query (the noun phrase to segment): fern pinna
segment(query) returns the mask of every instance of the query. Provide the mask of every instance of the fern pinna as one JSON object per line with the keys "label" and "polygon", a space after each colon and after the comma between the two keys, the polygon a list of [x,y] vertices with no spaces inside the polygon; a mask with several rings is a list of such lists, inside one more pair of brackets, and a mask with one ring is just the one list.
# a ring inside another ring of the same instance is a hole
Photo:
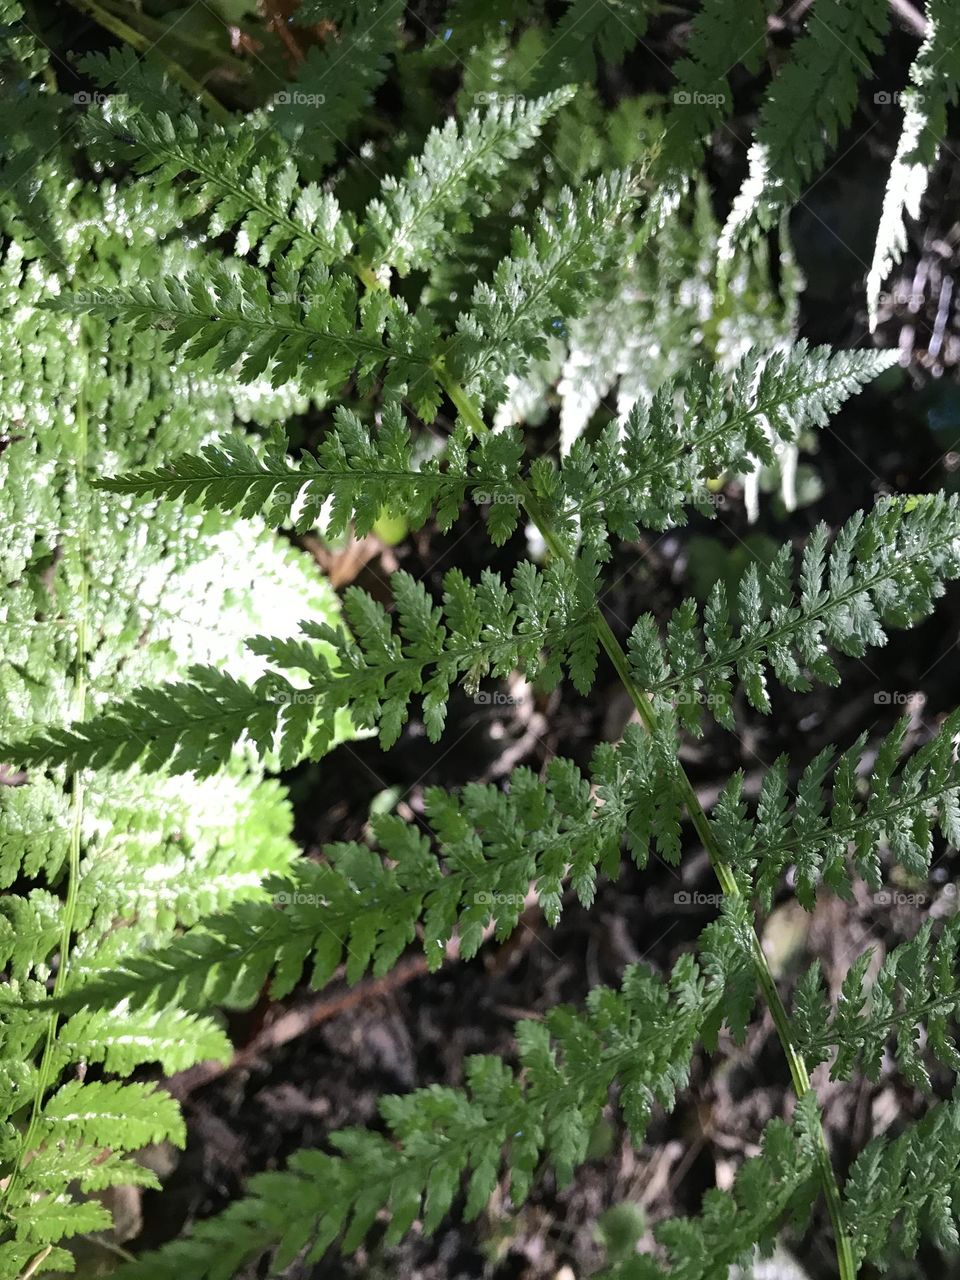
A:
{"label": "fern pinna", "polygon": [[[766,769],[755,803],[736,774],[707,811],[681,763],[681,744],[710,718],[734,732],[747,707],[769,714],[774,684],[799,692],[840,682],[843,661],[917,623],[960,572],[960,502],[956,496],[886,497],[833,531],[818,525],[801,548],[790,543],[702,604],[683,601],[663,628],[652,613],[615,632],[600,606],[615,549],[713,511],[718,481],[777,471],[850,397],[894,362],[889,353],[812,348],[791,340],[790,281],[774,292],[763,262],[702,268],[710,335],[698,334],[703,313],[669,302],[647,250],[667,243],[682,255],[702,240],[737,264],[743,225],[778,215],[851,111],[848,58],[873,54],[887,18],[885,5],[839,3],[827,15],[849,37],[844,54],[811,26],[761,111],[748,189],[721,235],[700,195],[684,197],[723,103],[700,102],[745,50],[730,59],[723,43],[763,34],[764,7],[706,0],[677,77],[691,101],[668,107],[650,164],[619,171],[616,137],[575,190],[558,180],[545,132],[561,151],[598,60],[617,61],[645,30],[649,6],[567,6],[531,83],[426,131],[422,147],[370,192],[341,196],[324,172],[340,152],[315,122],[277,104],[274,112],[226,115],[188,76],[162,77],[127,52],[87,59],[86,73],[124,90],[86,112],[81,142],[41,50],[12,2],[3,6],[6,54],[26,85],[3,160],[13,179],[48,135],[41,184],[14,185],[3,199],[1,509],[14,533],[4,550],[1,754],[17,784],[0,786],[3,1130],[0,1142],[0,1277],[70,1269],[70,1242],[110,1220],[100,1198],[105,1187],[154,1182],[132,1154],[150,1142],[185,1137],[174,1101],[144,1067],[168,1073],[232,1051],[217,1010],[250,1004],[267,984],[277,999],[309,981],[388,973],[408,946],[422,947],[432,968],[455,935],[464,958],[516,930],[532,892],[551,926],[572,896],[587,908],[626,854],[678,866],[687,823],[706,853],[724,895],[717,917],[667,974],[630,966],[618,986],[516,1026],[516,1064],[479,1054],[465,1062],[463,1086],[420,1089],[381,1101],[383,1128],[330,1134],[329,1149],[300,1151],[285,1170],[256,1175],[246,1196],[187,1236],[125,1264],[123,1274],[225,1278],[268,1254],[273,1271],[358,1246],[378,1221],[397,1242],[416,1223],[433,1232],[449,1212],[476,1217],[502,1182],[515,1208],[545,1170],[563,1186],[587,1158],[593,1127],[616,1090],[618,1108],[635,1143],[656,1114],[674,1108],[696,1053],[743,1041],[764,1006],[775,1026],[796,1092],[790,1119],[773,1119],[727,1191],[711,1190],[698,1217],[662,1220],[645,1251],[609,1259],[611,1277],[722,1277],[794,1229],[829,1214],[840,1276],[916,1251],[921,1238],[955,1244],[959,1141],[957,1103],[942,1100],[913,1129],[877,1139],[835,1171],[809,1071],[826,1063],[837,1080],[896,1067],[916,1089],[931,1088],[929,1061],[954,1072],[958,932],[953,918],[887,954],[877,970],[865,950],[832,1004],[816,965],[786,1004],[757,934],[775,895],[792,883],[804,908],[826,893],[879,890],[891,865],[924,882],[936,841],[960,838],[956,715],[923,746],[904,755],[906,728],[820,753],[801,773],[792,795],[788,759]],[[320,757],[349,733],[375,733],[388,748],[412,715],[438,742],[455,689],[518,672],[542,689],[593,687],[600,662],[613,666],[635,711],[636,724],[596,750],[588,770],[554,758],[543,773],[427,794],[419,826],[390,813],[371,817],[369,841],[327,845],[317,860],[295,856],[288,807],[270,772]],[[365,534],[385,515],[447,531],[468,502],[482,507],[490,542],[538,534],[509,578],[450,570],[437,599],[411,574],[393,575],[390,609],[357,587],[338,605],[271,529]],[[387,14],[367,31],[350,5],[304,5],[339,36],[363,70],[339,99],[329,132],[349,134],[391,57],[403,58]],[[603,324],[609,311],[698,336],[700,358],[648,351],[635,339],[611,352]],[[937,80],[942,112],[953,83],[936,57],[949,18],[934,7],[916,83]],[[503,39],[481,6],[458,4],[455,40],[486,41],[492,67]],[[522,430],[557,390],[564,447],[552,458]],[[329,428],[317,450],[295,454],[282,424],[329,405]],[[331,48],[313,49],[301,71],[304,86],[337,69]],[[594,421],[602,398],[617,386],[621,414]]]}

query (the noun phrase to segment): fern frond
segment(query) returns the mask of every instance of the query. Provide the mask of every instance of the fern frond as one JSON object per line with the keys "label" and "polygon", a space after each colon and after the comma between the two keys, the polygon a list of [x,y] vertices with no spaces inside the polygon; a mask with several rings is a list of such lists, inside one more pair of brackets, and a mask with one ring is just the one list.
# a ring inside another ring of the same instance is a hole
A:
{"label": "fern frond", "polygon": [[587,0],[565,0],[566,8],[550,35],[546,54],[538,70],[538,79],[548,86],[564,79],[592,83],[596,76],[599,61],[618,67],[646,33],[650,17],[658,9],[655,0],[605,0],[600,4]]}
{"label": "fern frond", "polygon": [[468,492],[490,504],[488,522],[494,542],[503,543],[517,524],[517,483],[523,443],[518,431],[505,432],[471,441],[468,431],[457,429],[444,451],[423,457],[396,401],[385,404],[378,429],[372,432],[352,412],[339,405],[334,413],[334,426],[313,455],[306,454],[296,463],[286,455],[286,437],[275,431],[262,449],[254,447],[246,436],[228,436],[204,447],[198,454],[182,454],[156,469],[96,481],[98,487],[114,492],[163,498],[181,498],[200,507],[249,516],[262,513],[272,525],[290,520],[302,531],[322,522],[326,537],[344,534],[352,521],[358,537],[370,532],[383,512],[402,518],[415,530],[433,513],[443,531],[452,525]]}
{"label": "fern frond", "polygon": [[[152,1085],[100,1082],[82,1083],[76,1079],[60,1087],[42,1106],[37,1134],[40,1145],[20,1167],[19,1177],[8,1194],[6,1210],[15,1224],[16,1239],[0,1244],[0,1266],[31,1257],[39,1247],[79,1234],[111,1227],[111,1214],[96,1200],[80,1201],[54,1188],[72,1181],[83,1191],[92,1192],[116,1185],[160,1186],[155,1173],[125,1156],[151,1143],[169,1141],[183,1147],[186,1133],[175,1099]],[[73,1270],[71,1255],[57,1250],[57,1257],[69,1259],[64,1269]],[[16,1274],[2,1270],[4,1276]]]}
{"label": "fern frond", "polygon": [[176,122],[167,114],[125,113],[112,103],[107,111],[86,124],[95,141],[132,158],[141,174],[150,174],[154,190],[189,174],[196,212],[207,214],[210,234],[216,236],[235,229],[235,248],[240,257],[254,252],[261,267],[280,259],[291,268],[304,267],[314,256],[328,266],[345,259],[353,247],[355,228],[334,197],[315,184],[302,185],[297,168],[277,138],[248,129],[225,129],[187,117],[177,117]]}
{"label": "fern frond", "polygon": [[[420,694],[427,733],[436,742],[442,733],[451,688],[456,681],[473,693],[484,676],[505,677],[515,669],[554,688],[566,667],[575,686],[587,690],[593,681],[599,644],[593,610],[595,566],[587,559],[572,566],[557,561],[544,572],[522,561],[513,575],[510,592],[497,574],[485,571],[476,587],[455,570],[446,575],[443,608],[435,606],[422,584],[403,571],[393,575],[397,620],[396,628],[383,606],[362,590],[351,587],[344,596],[344,615],[357,637],[353,639],[326,624],[303,623],[304,642],[261,636],[248,641],[249,649],[278,669],[248,684],[212,667],[196,664],[186,673],[189,679],[138,692],[103,713],[67,728],[44,729],[23,741],[4,745],[7,756],[23,765],[44,763],[79,768],[127,767],[139,761],[150,772],[163,766],[207,776],[223,764],[242,737],[262,756],[276,747],[283,762],[292,764],[304,751],[323,752],[334,738],[337,711],[348,710],[356,725],[378,728],[384,746],[397,741],[414,694]],[[308,688],[298,688],[278,671],[293,669],[308,673]]]}
{"label": "fern frond", "polygon": [[615,264],[619,245],[618,233],[634,203],[632,184],[626,175],[613,173],[592,183],[575,195],[565,187],[552,214],[541,213],[533,235],[515,230],[511,256],[500,262],[490,283],[479,283],[473,293],[471,310],[459,316],[456,332],[447,345],[444,362],[448,370],[469,391],[495,404],[503,397],[508,375],[521,375],[532,360],[547,355],[546,340],[552,330],[562,329],[564,318],[573,315],[598,288],[604,271]]}
{"label": "fern frond", "polygon": [[62,1086],[44,1105],[42,1116],[44,1132],[54,1141],[83,1143],[131,1151],[167,1139],[182,1147],[185,1141],[185,1127],[175,1100],[153,1085],[111,1082],[90,1082],[70,1081]]}
{"label": "fern frond", "polygon": [[889,24],[889,7],[885,0],[818,0],[810,10],[803,34],[799,37],[765,97],[749,155],[749,173],[731,211],[722,236],[721,255],[728,260],[735,244],[752,224],[767,229],[802,195],[805,182],[822,166],[829,147],[834,147],[840,132],[853,118],[860,82],[871,76],[871,59],[879,53]]}
{"label": "fern frond", "polygon": [[198,1280],[223,1275],[269,1250],[275,1252],[273,1267],[282,1270],[305,1248],[307,1263],[318,1260],[339,1235],[345,1251],[357,1248],[382,1210],[391,1217],[385,1242],[397,1243],[417,1217],[433,1232],[466,1179],[467,1218],[479,1215],[505,1169],[509,1176],[509,1193],[515,1206],[526,1200],[538,1165],[552,1166],[562,1186],[586,1157],[591,1128],[605,1106],[611,1084],[619,1082],[619,1106],[635,1141],[641,1138],[655,1104],[670,1110],[686,1075],[699,1024],[714,998],[691,956],[683,956],[666,981],[640,966],[627,969],[620,991],[595,987],[583,1012],[561,1007],[551,1010],[542,1022],[521,1022],[517,1027],[519,1070],[515,1073],[496,1057],[471,1057],[465,1064],[466,1088],[433,1087],[380,1101],[390,1137],[355,1128],[331,1135],[337,1156],[318,1151],[299,1151],[285,1172],[262,1174],[251,1180],[249,1198],[235,1203],[221,1216],[198,1224],[190,1237],[139,1259],[132,1273],[144,1280],[160,1280],[187,1272]]}
{"label": "fern frond", "polygon": [[439,402],[439,386],[433,366],[436,337],[429,320],[408,314],[402,303],[382,293],[361,300],[352,276],[332,274],[318,260],[298,271],[285,264],[271,279],[247,264],[219,266],[113,290],[95,290],[60,297],[49,304],[54,310],[88,312],[129,320],[138,328],[168,327],[165,349],[195,359],[216,353],[213,369],[226,373],[238,365],[237,377],[248,384],[267,374],[275,388],[299,375],[315,395],[340,386],[355,370],[361,387],[368,388],[376,377],[385,373],[388,385],[406,391],[422,415],[432,421]]}
{"label": "fern frond", "polygon": [[140,691],[101,716],[75,723],[71,728],[55,728],[40,732],[22,743],[4,745],[5,754],[26,764],[67,765],[70,769],[83,768],[127,767],[142,760],[145,767],[153,770],[169,763],[172,768],[208,776],[224,764],[238,741],[247,733],[263,754],[271,748],[279,720],[279,707],[257,688],[242,683],[222,671],[197,665],[188,670],[188,680]]}
{"label": "fern frond", "polygon": [[955,1250],[960,1242],[957,1227],[957,1194],[960,1187],[960,1103],[954,1101],[937,1104],[919,1123],[894,1140],[874,1139],[856,1159],[844,1188],[844,1206],[858,1262],[867,1260],[886,1271],[894,1255],[915,1257],[922,1237],[928,1237],[943,1250]]}
{"label": "fern frond", "polygon": [[904,121],[901,136],[887,185],[867,286],[868,312],[871,330],[876,327],[881,289],[891,270],[901,259],[907,243],[905,216],[919,218],[921,202],[947,130],[947,108],[957,102],[960,79],[960,15],[955,6],[943,0],[926,0],[927,34],[910,71],[912,86],[903,93]]}
{"label": "fern frond", "polygon": [[647,1254],[631,1257],[600,1275],[599,1280],[667,1280],[668,1276],[685,1280],[718,1280],[735,1268],[751,1269],[757,1257],[770,1253],[784,1224],[802,1228],[809,1221],[816,1192],[815,1169],[818,1122],[815,1095],[810,1091],[799,1098],[791,1125],[775,1118],[765,1126],[761,1139],[760,1154],[744,1161],[729,1192],[712,1189],[705,1196],[699,1217],[669,1219],[654,1227],[653,1237],[664,1249],[670,1265],[668,1271]]}
{"label": "fern frond", "polygon": [[165,1076],[183,1070],[197,1062],[210,1060],[229,1061],[232,1050],[224,1031],[210,1019],[176,1008],[152,1009],[120,1007],[111,1011],[81,1011],[70,1018],[57,1030],[56,1063],[60,1069],[77,1062],[100,1062],[110,1074],[126,1076],[143,1063],[160,1063]]}
{"label": "fern frond", "polygon": [[825,785],[835,749],[828,746],[804,770],[796,786],[796,802],[789,810],[788,757],[781,756],[763,778],[755,821],[745,820],[742,805],[742,776],[737,774],[719,799],[716,814],[731,861],[751,879],[762,902],[768,907],[788,867],[792,866],[796,895],[803,906],[812,911],[821,881],[837,894],[850,896],[851,865],[875,893],[882,885],[881,848],[888,848],[894,860],[913,876],[924,879],[930,871],[934,834],[938,827],[952,847],[960,847],[960,774],[955,760],[960,717],[956,712],[947,718],[937,735],[901,764],[899,757],[909,728],[906,718],[867,756],[865,734],[839,758],[830,781],[833,807],[827,808]]}
{"label": "fern frond", "polygon": [[827,556],[828,530],[823,524],[812,533],[803,552],[799,595],[791,579],[792,548],[786,543],[763,572],[751,563],[739,584],[736,622],[721,581],[712,590],[701,621],[695,601],[688,600],[672,615],[663,647],[653,615],[641,616],[629,637],[632,666],[637,682],[659,701],[675,700],[682,722],[699,733],[703,705],[724,726],[732,729],[734,680],[740,681],[751,707],[768,714],[767,668],[788,690],[809,691],[813,681],[833,685],[840,679],[826,647],[860,658],[869,646],[885,644],[887,627],[909,627],[926,617],[944,589],[943,583],[960,575],[960,500],[941,493],[914,498],[880,500],[869,514],[857,513],[839,532]]}
{"label": "fern frond", "polygon": [[955,917],[947,921],[934,945],[931,922],[925,922],[914,939],[891,950],[868,989],[867,975],[874,956],[873,948],[860,955],[846,974],[837,1003],[833,1008],[821,980],[819,963],[815,962],[800,981],[795,994],[794,1023],[801,1052],[811,1068],[834,1057],[830,1079],[846,1080],[859,1068],[875,1083],[880,1077],[890,1039],[895,1040],[893,1053],[900,1071],[911,1085],[929,1092],[932,1084],[921,1053],[925,1046],[944,1067],[960,1073],[960,1052],[949,1027],[960,1007],[960,991],[957,986],[957,961],[960,944],[960,921]]}
{"label": "fern frond", "polygon": [[[160,950],[120,959],[109,973],[89,971],[60,1004],[69,1009],[90,1006],[112,1007],[122,1000],[175,1003],[195,1008],[253,998],[273,971],[272,992],[278,999],[295,985],[307,960],[312,959],[312,984],[323,986],[344,961],[349,982],[358,981],[369,965],[378,976],[390,971],[405,946],[419,938],[432,968],[440,965],[446,945],[457,932],[461,956],[476,955],[491,921],[501,941],[515,930],[530,895],[534,893],[550,926],[558,924],[567,883],[585,906],[593,902],[598,874],[616,875],[623,841],[636,865],[645,866],[652,849],[671,864],[679,862],[681,802],[675,776],[673,744],[666,734],[651,739],[633,725],[618,748],[604,744],[595,751],[589,780],[568,760],[552,760],[543,782],[522,767],[513,773],[509,792],[471,783],[457,796],[435,787],[425,794],[424,825],[437,842],[435,855],[428,837],[392,815],[370,821],[379,849],[356,844],[329,844],[323,851],[329,865],[297,862],[286,880],[271,882],[272,902],[245,901]],[[715,973],[733,971],[733,951],[719,932],[711,953],[730,958]]]}
{"label": "fern frond", "polygon": [[[802,341],[788,353],[748,354],[729,378],[700,368],[661,387],[651,404],[639,402],[621,424],[611,423],[591,443],[576,441],[557,472],[545,458],[535,463],[530,476],[533,492],[555,512],[558,531],[605,559],[607,536],[635,539],[641,528],[662,528],[685,521],[687,505],[713,515],[709,480],[726,471],[773,463],[777,446],[797,441],[802,431],[825,424],[833,411],[896,358],[892,353],[810,351]],[[311,528],[324,513],[328,537],[343,533],[352,519],[359,537],[371,530],[383,510],[402,517],[416,529],[434,512],[442,530],[450,527],[468,493],[488,504],[488,529],[498,546],[516,530],[522,496],[522,435],[510,427],[472,442],[464,428],[455,433],[444,452],[416,462],[414,441],[397,403],[387,403],[375,434],[341,405],[334,413],[335,426],[316,451],[295,463],[285,456],[282,435],[275,433],[261,452],[244,437],[226,437],[193,455],[181,455],[158,469],[97,481],[98,488],[141,496],[184,498],[203,507],[246,515],[266,514],[274,524],[295,515],[298,529]]]}
{"label": "fern frond", "polygon": [[830,415],[896,358],[891,352],[832,352],[800,342],[788,352],[749,353],[727,378],[722,370],[696,367],[683,378],[666,382],[649,403],[639,400],[621,424],[611,423],[590,442],[578,440],[563,460],[559,478],[545,462],[535,464],[532,476],[534,491],[548,503],[559,527],[603,555],[608,531],[621,539],[637,539],[640,530],[685,523],[687,505],[711,516],[715,513],[709,481],[727,472],[748,473],[760,464],[773,465],[778,445],[796,442],[804,430],[826,425]]}
{"label": "fern frond", "polygon": [[733,93],[729,78],[731,70],[741,63],[756,72],[766,52],[767,12],[762,0],[747,0],[741,4],[731,4],[726,0],[704,0],[693,16],[684,57],[672,67],[677,80],[665,124],[665,133],[659,154],[654,157],[656,188],[653,199],[654,217],[661,221],[672,213],[691,176],[699,170],[710,135],[733,111]]}
{"label": "fern frond", "polygon": [[575,95],[572,89],[558,89],[536,100],[512,99],[491,105],[483,114],[473,110],[459,126],[453,118],[429,133],[421,155],[409,160],[403,178],[386,177],[381,187],[381,194],[368,205],[364,218],[366,238],[361,239],[361,252],[369,267],[379,273],[385,267],[394,267],[402,277],[414,268],[428,266],[432,258],[450,252],[454,236],[469,231],[474,217],[485,211],[485,201],[507,164],[533,145],[549,118]]}
{"label": "fern frond", "polygon": [[[398,13],[365,4],[362,9],[352,8],[337,25],[336,32],[328,30],[323,45],[309,45],[294,82],[273,97],[269,122],[291,141],[301,164],[313,176],[318,176],[352,138],[357,125],[372,102],[374,93],[388,73],[398,44]],[[299,24],[305,23],[305,6],[300,6],[293,18]]]}

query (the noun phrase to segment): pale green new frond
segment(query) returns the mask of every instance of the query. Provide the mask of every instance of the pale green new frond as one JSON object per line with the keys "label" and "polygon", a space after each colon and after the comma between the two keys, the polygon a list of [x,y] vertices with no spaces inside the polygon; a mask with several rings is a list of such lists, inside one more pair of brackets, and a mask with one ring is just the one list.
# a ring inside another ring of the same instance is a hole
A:
{"label": "pale green new frond", "polygon": [[506,1172],[513,1204],[522,1204],[529,1194],[535,1171],[542,1163],[554,1169],[562,1186],[587,1155],[591,1129],[606,1105],[611,1084],[619,1082],[619,1105],[635,1142],[642,1138],[654,1106],[673,1108],[677,1088],[685,1082],[699,1024],[715,998],[691,956],[683,956],[665,981],[639,965],[626,970],[620,991],[599,987],[590,992],[585,1012],[555,1007],[542,1022],[522,1022],[517,1027],[519,1070],[515,1072],[494,1056],[467,1059],[465,1089],[432,1087],[380,1101],[390,1137],[354,1128],[330,1136],[338,1155],[306,1150],[296,1153],[286,1172],[261,1174],[250,1182],[250,1196],[195,1227],[192,1235],[140,1260],[125,1273],[143,1280],[164,1280],[187,1273],[198,1280],[222,1276],[270,1250],[274,1269],[283,1269],[305,1248],[307,1263],[316,1262],[339,1235],[344,1251],[357,1248],[383,1210],[390,1218],[385,1243],[396,1243],[420,1217],[427,1232],[435,1230],[465,1180],[468,1218],[478,1216]]}
{"label": "pale green new frond", "polygon": [[153,1085],[116,1082],[90,1082],[70,1081],[62,1086],[44,1105],[42,1115],[43,1132],[54,1142],[79,1142],[131,1151],[166,1139],[182,1146],[185,1141],[185,1127],[175,1099]]}
{"label": "pale green new frond", "polygon": [[[903,92],[904,120],[901,136],[888,181],[867,286],[867,301],[871,330],[876,328],[881,288],[894,266],[900,261],[907,244],[905,214],[915,219],[920,216],[921,201],[947,129],[947,108],[956,102],[960,85],[960,10],[948,0],[926,0],[927,34],[910,72],[912,86]],[[882,95],[889,101],[891,94]]]}
{"label": "pale green new frond", "polygon": [[378,197],[368,204],[361,233],[361,253],[370,267],[378,272],[385,267],[395,267],[402,277],[412,269],[429,265],[433,258],[449,252],[453,242],[452,231],[459,235],[470,230],[473,218],[485,210],[484,197],[496,189],[498,178],[505,166],[534,144],[547,120],[575,95],[571,89],[560,89],[534,100],[509,99],[492,105],[483,113],[472,111],[460,126],[452,119],[429,133],[421,155],[409,160],[403,178],[385,178]]}
{"label": "pale green new frond", "polygon": [[211,1019],[172,1007],[161,1009],[119,1007],[111,1011],[85,1010],[74,1014],[58,1029],[55,1050],[57,1068],[61,1070],[74,1063],[102,1063],[108,1073],[125,1076],[144,1063],[159,1063],[165,1075],[171,1075],[196,1063],[209,1060],[229,1061],[233,1050],[224,1031]]}
{"label": "pale green new frond", "polygon": [[739,585],[736,612],[730,607],[722,581],[715,584],[701,618],[695,601],[689,599],[671,616],[664,644],[651,614],[639,618],[629,639],[632,664],[636,681],[659,701],[675,701],[682,722],[699,732],[703,706],[728,729],[734,727],[732,701],[737,680],[751,706],[769,714],[768,669],[789,690],[807,692],[814,681],[834,685],[840,680],[828,648],[849,656],[861,657],[869,646],[885,644],[887,627],[910,627],[929,615],[946,582],[960,575],[960,499],[942,493],[913,498],[880,500],[869,514],[858,513],[840,529],[828,554],[829,532],[823,524],[809,537],[802,558],[798,591],[793,581],[793,549],[786,543],[765,570],[751,563]]}
{"label": "pale green new frond", "polygon": [[789,760],[782,756],[764,776],[753,821],[746,819],[742,802],[742,777],[737,774],[719,799],[715,816],[731,861],[750,877],[762,902],[769,906],[788,868],[793,866],[793,880],[800,903],[812,911],[820,883],[839,895],[850,896],[851,867],[875,893],[882,889],[882,848],[913,877],[925,878],[930,871],[934,834],[938,827],[951,846],[960,847],[960,771],[955,760],[960,717],[957,712],[948,717],[937,735],[902,763],[899,757],[910,723],[905,719],[868,755],[866,734],[836,760],[829,783],[833,803],[828,803],[826,790],[835,748],[827,747],[804,770],[795,786],[796,800],[790,804]]}

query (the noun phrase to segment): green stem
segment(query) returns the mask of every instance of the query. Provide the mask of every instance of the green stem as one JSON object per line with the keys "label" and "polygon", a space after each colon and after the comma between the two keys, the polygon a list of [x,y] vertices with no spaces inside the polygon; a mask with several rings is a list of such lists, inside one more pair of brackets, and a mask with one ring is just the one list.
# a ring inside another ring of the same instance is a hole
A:
{"label": "green stem", "polygon": [[[789,1018],[755,928],[751,930],[751,956],[763,997],[769,1009],[788,1064],[794,1091],[799,1099],[812,1090],[806,1063],[794,1042]],[[858,1269],[851,1241],[846,1229],[840,1195],[822,1123],[817,1124],[817,1167],[834,1233],[840,1280],[855,1280]],[[742,899],[742,890],[685,770],[677,762],[677,779],[687,812],[707,854],[725,896]],[[594,606],[598,636],[633,704],[646,731],[652,735],[658,728],[657,716],[649,699],[634,681],[626,655],[596,602]],[[554,557],[572,566],[573,561],[528,485],[521,481],[518,489],[524,507]],[[481,414],[462,387],[449,378],[443,378],[449,398],[477,435],[488,431]]]}
{"label": "green stem", "polygon": [[148,38],[119,18],[103,9],[95,0],[68,0],[72,7],[85,14],[98,24],[142,54],[152,53],[166,68],[172,76],[222,124],[229,124],[231,117],[227,109],[184,68],[157,48]]}
{"label": "green stem", "polygon": [[120,15],[126,12],[126,20],[143,34],[153,37],[154,41],[169,39],[214,61],[221,67],[228,68],[239,77],[249,77],[252,73],[252,65],[240,59],[184,28],[182,24],[165,24],[143,12],[130,8],[128,0],[102,0],[101,7],[111,16],[122,23],[125,19]]}

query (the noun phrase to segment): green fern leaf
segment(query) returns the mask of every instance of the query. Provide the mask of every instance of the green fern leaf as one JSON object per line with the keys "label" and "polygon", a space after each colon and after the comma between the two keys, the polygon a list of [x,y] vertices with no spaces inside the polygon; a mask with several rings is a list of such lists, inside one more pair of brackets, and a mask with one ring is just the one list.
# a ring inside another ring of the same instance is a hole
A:
{"label": "green fern leaf", "polygon": [[771,707],[767,684],[767,667],[789,690],[807,691],[813,681],[834,685],[840,678],[827,652],[828,645],[849,656],[862,657],[869,645],[885,644],[887,626],[912,626],[929,614],[946,581],[960,575],[960,507],[956,498],[938,494],[918,498],[881,500],[867,516],[858,514],[841,529],[827,558],[828,529],[821,525],[810,538],[803,554],[799,597],[791,581],[791,547],[785,544],[764,573],[752,564],[741,579],[738,595],[739,624],[735,624],[722,582],[713,587],[701,623],[694,600],[688,600],[672,615],[664,648],[651,615],[640,618],[629,637],[635,679],[659,701],[676,700],[682,722],[699,732],[703,706],[725,727],[733,728],[733,680],[738,679],[751,706],[767,714]]}

